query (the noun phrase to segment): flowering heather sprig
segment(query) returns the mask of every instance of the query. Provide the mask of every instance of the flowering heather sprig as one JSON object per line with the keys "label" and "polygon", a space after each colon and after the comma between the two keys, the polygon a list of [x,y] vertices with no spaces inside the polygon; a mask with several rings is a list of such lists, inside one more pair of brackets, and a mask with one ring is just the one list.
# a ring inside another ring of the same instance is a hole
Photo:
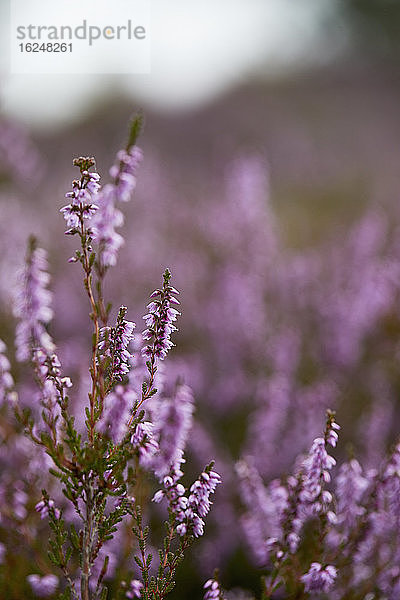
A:
{"label": "flowering heather sprig", "polygon": [[313,562],[310,567],[309,571],[301,577],[306,592],[327,592],[332,588],[337,576],[337,571],[335,567],[331,565],[322,566],[319,562]]}
{"label": "flowering heather sprig", "polygon": [[164,273],[163,289],[156,289],[149,297],[154,300],[147,305],[150,312],[143,317],[147,327],[142,333],[143,339],[149,342],[143,349],[142,353],[149,358],[156,357],[162,360],[166,357],[168,352],[174,345],[170,339],[170,334],[178,329],[172,324],[180,313],[170,305],[180,305],[179,301],[172,295],[180,294],[177,290],[169,284],[171,277],[170,269],[166,269]]}
{"label": "flowering heather sprig", "polygon": [[52,353],[54,349],[54,344],[46,329],[53,316],[53,312],[50,306],[52,294],[47,288],[49,281],[47,255],[45,251],[37,246],[36,238],[30,237],[25,267],[20,277],[20,287],[17,295],[14,313],[18,320],[15,342],[16,348],[16,357],[18,361],[23,362],[32,358],[32,353],[35,348],[39,347],[48,353]]}
{"label": "flowering heather sprig", "polygon": [[95,164],[94,158],[84,157],[74,158],[73,165],[79,167],[81,176],[80,180],[74,180],[72,183],[72,191],[66,193],[66,197],[72,200],[69,204],[60,209],[67,223],[68,229],[65,234],[74,235],[78,233],[82,236],[84,233],[84,220],[90,220],[98,209],[98,206],[93,201],[97,194],[100,188],[99,180],[100,176],[95,172],[89,171]]}
{"label": "flowering heather sprig", "polygon": [[180,470],[176,473],[171,471],[170,475],[164,477],[163,482],[164,489],[158,491],[153,498],[154,502],[159,503],[165,496],[169,504],[169,509],[174,516],[176,521],[176,531],[182,537],[188,535],[192,535],[196,538],[204,535],[204,528],[205,524],[203,518],[209,513],[211,506],[210,495],[214,493],[217,485],[221,483],[221,478],[219,474],[213,470],[213,463],[211,463],[204,470],[196,481],[191,485],[189,496],[186,496],[186,488],[178,481],[183,474]]}
{"label": "flowering heather sprig", "polygon": [[50,574],[41,577],[40,575],[36,574],[32,574],[27,577],[27,580],[35,594],[41,597],[45,597],[52,596],[55,592],[59,584],[59,580],[57,576]]}
{"label": "flowering heather sprig", "polygon": [[118,315],[115,327],[105,327],[100,330],[100,341],[98,345],[99,353],[105,358],[109,359],[105,365],[106,370],[109,374],[110,386],[116,381],[122,381],[124,376],[128,374],[133,356],[128,350],[129,345],[133,337],[133,332],[136,326],[133,322],[125,320],[127,309],[125,306],[121,306]]}
{"label": "flowering heather sprig", "polygon": [[127,422],[129,418],[131,409],[133,408],[134,404],[137,399],[137,395],[134,391],[124,387],[119,385],[105,397],[102,417],[98,423],[97,430],[101,433],[109,436],[114,443],[119,443],[127,431]]}
{"label": "flowering heather sprig", "polygon": [[[335,448],[338,437],[337,431],[341,427],[334,421],[334,413],[328,411],[326,428],[324,437],[315,439],[313,443],[309,454],[303,464],[303,486],[300,495],[300,499],[307,507],[311,508],[312,514],[318,514],[324,512],[324,510],[332,501],[332,497],[330,493],[323,490],[324,484],[329,483],[331,479],[329,472],[336,463],[335,459],[327,453],[327,447],[328,444]],[[329,511],[327,514],[329,520],[333,522],[336,518],[333,512]]]}
{"label": "flowering heather sprig", "polygon": [[[128,535],[125,527],[118,528],[119,524],[130,515],[133,519],[140,557],[134,556],[143,576],[142,582],[133,579],[128,583],[115,582],[114,592],[120,597],[162,600],[173,589],[176,569],[194,538],[203,535],[205,518],[211,507],[210,497],[221,480],[210,464],[188,490],[179,481],[182,476],[183,452],[192,420],[193,400],[189,387],[179,384],[172,398],[159,406],[157,416],[153,412],[156,405],[139,410],[144,402],[155,396],[156,375],[159,364],[173,345],[170,338],[178,312],[172,305],[179,304],[175,297],[177,290],[170,285],[171,273],[165,270],[162,288],[154,291],[145,320],[147,327],[144,337],[148,343],[142,353],[147,371],[141,379],[141,397],[134,391],[128,376],[132,358],[129,348],[135,324],[125,319],[127,308],[121,306],[115,327],[108,327],[111,305],[103,302],[102,281],[119,241],[111,248],[108,261],[101,262],[101,253],[106,250],[107,240],[99,239],[99,249],[92,250],[93,237],[100,233],[90,220],[99,210],[94,198],[99,194],[99,175],[91,170],[95,163],[92,158],[78,158],[73,163],[80,169],[81,179],[73,182],[69,205],[61,210],[69,226],[68,234],[79,236],[81,245],[72,262],[80,262],[83,269],[83,281],[90,305],[90,318],[93,323],[91,351],[89,405],[84,407],[86,430],[76,425],[66,393],[71,384],[69,378],[62,377],[60,362],[45,328],[53,315],[49,307],[48,277],[44,270],[45,260],[33,244],[29,254],[23,299],[19,312],[21,321],[29,317],[27,325],[20,335],[21,354],[32,360],[39,392],[38,410],[16,408],[16,416],[25,433],[52,462],[50,472],[57,480],[52,501],[44,487],[36,510],[52,529],[48,558],[64,577],[62,596],[85,600],[106,597],[108,590],[104,582],[122,574],[119,567],[126,557]],[[160,550],[158,574],[150,577],[152,556],[145,550],[149,528],[142,526],[142,511],[135,498],[146,499],[147,485],[141,485],[146,470],[151,470],[163,482],[163,490],[156,495],[160,501],[165,496],[168,503],[167,533]],[[115,180],[109,191],[113,201],[127,201],[136,184],[136,169],[142,153],[135,147],[132,130],[127,150],[118,155],[118,163],[111,172]],[[7,491],[0,488],[0,500],[9,502],[7,517],[21,523],[28,517],[29,497],[42,473],[37,473],[18,487],[11,477]],[[58,585],[58,577],[33,575],[28,578],[34,593],[44,596],[53,595]],[[8,362],[0,360],[1,376],[7,391],[10,383]],[[121,219],[116,212],[102,214],[113,229]],[[41,432],[36,420],[39,411],[49,430]],[[36,534],[30,527],[20,528],[20,534],[28,539]],[[47,572],[46,563],[37,561],[41,569]],[[79,409],[75,412],[82,425]]]}

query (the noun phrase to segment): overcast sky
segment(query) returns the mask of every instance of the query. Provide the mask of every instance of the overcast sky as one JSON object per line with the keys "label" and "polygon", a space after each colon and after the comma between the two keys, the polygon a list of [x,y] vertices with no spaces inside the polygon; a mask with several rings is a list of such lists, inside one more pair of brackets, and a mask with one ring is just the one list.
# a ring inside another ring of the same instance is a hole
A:
{"label": "overcast sky", "polygon": [[[102,96],[112,96],[116,91],[134,97],[145,106],[156,106],[164,110],[183,110],[208,101],[228,88],[254,75],[269,77],[284,74],[300,68],[306,64],[327,60],[345,44],[345,31],[338,28],[334,35],[328,33],[326,24],[335,9],[335,0],[167,0],[151,0],[151,75],[10,75],[7,46],[9,25],[2,3],[1,36],[4,44],[1,55],[1,88],[0,99],[2,112],[25,121],[34,126],[56,126],[81,116]],[[100,52],[96,60],[101,61],[104,57]]]}

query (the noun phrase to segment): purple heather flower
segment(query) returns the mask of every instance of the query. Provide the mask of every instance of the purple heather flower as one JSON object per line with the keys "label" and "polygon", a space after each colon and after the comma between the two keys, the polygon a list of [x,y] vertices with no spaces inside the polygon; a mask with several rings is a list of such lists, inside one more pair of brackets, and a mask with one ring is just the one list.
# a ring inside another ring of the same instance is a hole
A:
{"label": "purple heather flower", "polygon": [[[327,453],[327,447],[328,444],[335,448],[338,437],[337,432],[341,427],[334,421],[334,414],[328,411],[328,419],[324,437],[315,439],[310,450],[309,454],[303,463],[303,484],[299,499],[311,508],[313,513],[317,514],[323,511],[326,513],[327,505],[331,503],[332,499],[331,495],[323,490],[323,484],[331,481],[330,471],[336,463],[335,459]],[[328,512],[327,515],[329,520],[335,521],[334,513]]]}
{"label": "purple heather flower", "polygon": [[68,226],[67,234],[73,234],[78,233],[79,229],[83,224],[83,220],[90,220],[99,208],[93,201],[96,197],[100,188],[99,180],[100,176],[95,172],[88,170],[96,164],[93,158],[87,158],[81,157],[74,159],[73,164],[80,167],[81,179],[72,181],[72,190],[65,195],[72,201],[69,204],[60,209]]}
{"label": "purple heather flower", "polygon": [[219,474],[211,470],[209,471],[204,471],[192,485],[190,489],[190,494],[187,500],[187,506],[185,513],[188,528],[190,527],[195,537],[203,536],[204,531],[204,522],[202,518],[206,516],[208,513],[212,504],[209,498],[210,495],[215,492],[216,486],[221,482],[221,478]]}
{"label": "purple heather flower", "polygon": [[25,267],[20,278],[20,289],[16,299],[16,304],[14,312],[19,321],[16,327],[16,359],[21,362],[31,359],[33,348],[39,347],[48,353],[52,353],[54,349],[53,341],[47,332],[46,327],[52,318],[53,312],[50,306],[51,294],[47,288],[49,281],[47,257],[46,253],[43,249],[38,248],[35,239],[31,238]]}
{"label": "purple heather flower", "polygon": [[35,506],[35,510],[40,514],[42,520],[43,519],[47,517],[49,513],[49,509],[53,509],[54,511],[54,515],[56,519],[60,519],[61,515],[60,510],[55,507],[55,503],[52,499],[46,500],[48,499],[42,499],[42,500],[38,502]]}
{"label": "purple heather flower", "polygon": [[143,583],[138,580],[134,579],[132,579],[129,584],[129,587],[126,593],[126,597],[130,599],[130,600],[134,598],[140,598],[141,596],[141,592],[143,587]]}
{"label": "purple heather flower", "polygon": [[328,565],[324,567],[318,562],[313,562],[310,567],[309,571],[300,578],[304,584],[306,592],[327,592],[332,588],[337,576],[337,571],[335,567],[331,565]]}
{"label": "purple heather flower", "polygon": [[37,574],[33,574],[26,577],[32,589],[35,594],[41,597],[47,597],[53,595],[57,588],[59,583],[59,580],[57,576],[51,574],[43,576]]}
{"label": "purple heather flower", "polygon": [[183,474],[180,470],[175,473],[172,469],[170,474],[164,477],[163,482],[164,489],[157,492],[153,497],[154,502],[159,503],[166,496],[171,510],[175,517],[177,523],[176,530],[179,535],[184,536],[187,532],[191,533],[196,537],[203,536],[205,523],[203,519],[208,513],[212,504],[209,499],[210,495],[215,492],[216,487],[221,481],[221,476],[208,466],[191,487],[189,498],[185,494],[187,489],[178,481]]}
{"label": "purple heather flower", "polygon": [[142,350],[143,355],[149,357],[158,357],[161,361],[165,358],[168,352],[174,345],[170,339],[170,334],[178,329],[172,324],[180,314],[171,304],[179,305],[179,301],[173,296],[179,294],[178,290],[168,284],[171,278],[170,270],[166,269],[164,276],[164,281],[162,289],[156,289],[149,297],[154,300],[147,305],[149,312],[143,318],[146,324],[147,329],[143,331],[142,336],[144,340],[150,342]]}
{"label": "purple heather flower", "polygon": [[72,383],[69,377],[61,377],[61,364],[56,354],[48,355],[43,349],[37,348],[33,350],[32,358],[38,382],[40,386],[40,393],[39,400],[46,413],[45,420],[50,429],[55,428],[57,431],[58,417],[60,413],[59,408],[60,401],[64,396],[65,390],[71,387]]}
{"label": "purple heather flower", "polygon": [[4,561],[6,554],[6,548],[4,544],[0,542],[0,565],[4,563]]}
{"label": "purple heather flower", "polygon": [[326,443],[324,438],[316,438],[314,441],[309,454],[304,463],[305,472],[303,488],[301,495],[301,499],[312,503],[319,495],[321,491],[321,483],[323,482],[330,483],[330,476],[329,472],[336,463],[335,459],[329,455],[326,450]]}
{"label": "purple heather flower", "polygon": [[132,390],[125,388],[121,385],[117,385],[115,389],[106,396],[104,403],[103,414],[98,425],[98,431],[109,436],[114,443],[119,443],[127,431],[127,423],[129,419],[130,412],[137,398],[137,394]]}
{"label": "purple heather flower", "polygon": [[215,579],[209,579],[203,586],[206,591],[205,590],[204,596],[204,600],[218,600],[222,598],[222,591],[220,587],[219,582]]}
{"label": "purple heather flower", "polygon": [[133,338],[133,332],[136,326],[133,322],[125,320],[125,316],[127,311],[127,307],[121,306],[118,314],[116,326],[111,328],[107,327],[100,329],[101,338],[98,346],[99,352],[110,359],[110,365],[109,367],[111,380],[122,381],[123,377],[128,374],[131,364],[132,356],[128,350],[128,346]]}

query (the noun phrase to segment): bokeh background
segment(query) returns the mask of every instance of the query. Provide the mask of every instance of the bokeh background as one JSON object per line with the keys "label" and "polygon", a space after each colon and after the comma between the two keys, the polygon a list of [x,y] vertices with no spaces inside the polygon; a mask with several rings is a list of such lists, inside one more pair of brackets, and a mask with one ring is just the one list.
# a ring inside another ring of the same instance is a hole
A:
{"label": "bokeh background", "polygon": [[[226,482],[217,497],[205,540],[192,551],[175,594],[198,596],[202,581],[219,565],[225,587],[258,590],[257,551],[245,543],[248,520],[240,524],[243,513],[233,464],[242,456],[251,456],[266,481],[290,470],[295,456],[306,449],[323,427],[325,407],[336,408],[343,432],[339,456],[356,454],[373,467],[396,437],[399,423],[400,306],[399,302],[400,230],[399,192],[400,138],[400,4],[394,0],[230,0],[191,2],[157,0],[152,7],[152,74],[136,76],[20,76],[9,74],[6,46],[1,61],[0,126],[0,336],[13,346],[12,300],[16,269],[22,264],[27,236],[34,232],[49,252],[56,317],[52,328],[65,369],[76,378],[77,407],[85,396],[85,352],[90,342],[89,323],[78,267],[66,263],[74,248],[73,241],[63,236],[64,224],[59,211],[73,176],[72,156],[95,154],[99,172],[105,178],[117,150],[124,144],[129,116],[140,107],[147,121],[140,143],[144,152],[135,199],[125,208],[124,243],[117,267],[109,276],[107,294],[117,305],[125,304],[139,327],[148,293],[157,285],[164,268],[169,265],[181,294],[183,314],[174,352],[166,368],[170,381],[180,374],[193,389],[197,403],[196,424],[188,449],[195,468],[214,456]],[[3,19],[1,36],[5,44],[7,21]],[[23,380],[23,373],[14,365],[15,376]]]}

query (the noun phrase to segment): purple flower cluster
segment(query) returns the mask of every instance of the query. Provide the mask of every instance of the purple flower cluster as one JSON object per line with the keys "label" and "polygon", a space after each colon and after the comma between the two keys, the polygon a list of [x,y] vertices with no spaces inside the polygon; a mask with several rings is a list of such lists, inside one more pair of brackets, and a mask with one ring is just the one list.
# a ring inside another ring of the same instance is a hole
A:
{"label": "purple flower cluster", "polygon": [[80,228],[83,228],[84,220],[90,220],[99,208],[94,202],[94,200],[98,194],[100,187],[99,181],[100,177],[98,173],[89,171],[95,164],[94,159],[81,157],[74,159],[73,164],[80,168],[81,176],[80,180],[74,180],[72,183],[72,191],[66,193],[66,197],[72,200],[69,204],[60,209],[67,223],[68,230],[65,233],[72,235],[79,232]]}
{"label": "purple flower cluster", "polygon": [[[211,470],[209,472],[204,471],[192,485],[190,489],[190,494],[188,498],[188,508],[186,511],[186,516],[188,520],[193,522],[193,532],[196,537],[203,535],[204,529],[204,522],[202,519],[209,513],[211,506],[210,495],[214,493],[217,485],[221,483],[221,478],[219,474]],[[197,515],[202,518],[201,519],[197,519]]]}
{"label": "purple flower cluster", "polygon": [[222,600],[223,596],[221,588],[218,581],[215,578],[207,580],[204,586],[205,591],[204,596],[204,600]]}
{"label": "purple flower cluster", "polygon": [[17,295],[14,313],[18,320],[15,342],[17,360],[21,362],[29,360],[32,356],[33,349],[40,348],[45,352],[51,354],[54,349],[54,344],[46,329],[53,316],[53,312],[50,306],[52,296],[47,288],[49,281],[47,256],[45,251],[37,246],[35,238],[31,238],[25,267],[20,277],[20,288]]}
{"label": "purple flower cluster", "polygon": [[104,400],[103,413],[97,427],[98,431],[103,434],[109,436],[114,443],[119,443],[127,432],[127,425],[131,411],[137,398],[137,394],[131,389],[118,385],[115,389],[106,396]]}
{"label": "purple flower cluster", "polygon": [[99,352],[104,357],[109,359],[108,369],[111,381],[122,381],[125,375],[127,375],[130,369],[131,363],[133,357],[128,350],[129,345],[134,337],[133,332],[136,326],[133,322],[125,320],[127,309],[125,306],[121,306],[118,313],[117,322],[115,327],[105,327],[100,330],[100,341],[98,345]]}
{"label": "purple flower cluster", "polygon": [[57,508],[55,506],[54,500],[50,499],[43,499],[35,505],[35,509],[40,515],[41,519],[47,518],[50,510],[54,510],[54,515],[56,519],[59,519],[61,516],[60,510]]}
{"label": "purple flower cluster", "polygon": [[185,487],[177,481],[184,474],[180,471],[167,476],[163,480],[164,489],[157,492],[152,500],[157,503],[167,496],[170,508],[176,519],[177,524],[176,530],[181,537],[188,533],[196,537],[203,536],[205,523],[203,519],[208,513],[211,506],[210,495],[214,493],[217,485],[222,482],[219,474],[211,469],[213,467],[207,467],[192,485],[187,496]]}
{"label": "purple flower cluster", "polygon": [[125,202],[129,201],[136,186],[136,174],[138,166],[142,158],[142,152],[137,146],[133,146],[127,151],[123,150],[118,153],[116,163],[110,168],[110,174],[114,181],[103,188],[99,205],[99,209],[95,217],[93,224],[93,239],[99,244],[99,261],[102,268],[106,268],[116,264],[117,256],[118,251],[124,242],[123,237],[115,230],[123,225],[124,219],[122,212],[117,207],[117,202],[121,201]]}
{"label": "purple flower cluster", "polygon": [[321,496],[323,483],[329,483],[331,479],[329,472],[336,463],[335,459],[327,453],[325,438],[316,438],[313,443],[310,452],[303,465],[304,469],[304,479],[302,491],[299,498],[304,502],[312,505],[315,512],[319,512],[322,508],[315,501]]}
{"label": "purple flower cluster", "polygon": [[309,571],[301,577],[306,592],[327,592],[332,588],[337,576],[337,571],[335,567],[331,565],[326,565],[324,568],[319,562],[313,562],[310,567]]}
{"label": "purple flower cluster", "polygon": [[70,377],[61,377],[61,364],[57,355],[55,354],[47,355],[40,347],[33,352],[33,360],[35,364],[37,374],[43,383],[47,381],[51,381],[59,391],[62,388],[68,388],[72,387],[72,383]]}
{"label": "purple flower cluster", "polygon": [[42,417],[52,433],[55,440],[57,436],[59,416],[60,412],[59,407],[64,397],[66,390],[72,387],[72,383],[69,377],[61,377],[61,364],[56,354],[49,355],[41,349],[35,349],[33,352],[32,360],[40,390],[39,401],[44,410],[42,413]]}
{"label": "purple flower cluster", "polygon": [[[330,481],[330,472],[336,461],[327,453],[327,445],[336,446],[338,426],[334,419],[334,413],[328,411],[324,437],[316,438],[308,455],[300,461],[294,475],[287,477],[286,486],[276,479],[265,486],[255,466],[249,464],[250,459],[237,463],[237,471],[240,481],[240,492],[247,511],[242,521],[244,530],[250,546],[259,563],[265,566],[269,561],[279,564],[286,560],[289,562],[298,549],[302,536],[306,534],[303,527],[307,520],[318,518],[322,524],[326,523],[330,526],[337,524],[337,518],[332,509],[333,499],[332,493],[324,488]],[[323,528],[320,535],[324,538],[327,532]],[[311,576],[315,570],[311,570]]]}
{"label": "purple flower cluster", "polygon": [[168,269],[164,272],[164,281],[162,289],[156,289],[149,297],[154,300],[147,305],[149,312],[143,318],[147,327],[142,334],[143,339],[149,342],[142,350],[143,355],[149,357],[158,357],[161,361],[167,356],[168,352],[174,345],[170,338],[171,333],[178,330],[173,324],[180,313],[170,304],[179,305],[179,301],[172,295],[180,294],[177,290],[169,284],[171,275]]}
{"label": "purple flower cluster", "polygon": [[52,596],[55,592],[59,584],[59,581],[57,576],[50,574],[43,576],[36,574],[32,574],[27,577],[27,579],[33,591],[37,596],[44,597]]}

